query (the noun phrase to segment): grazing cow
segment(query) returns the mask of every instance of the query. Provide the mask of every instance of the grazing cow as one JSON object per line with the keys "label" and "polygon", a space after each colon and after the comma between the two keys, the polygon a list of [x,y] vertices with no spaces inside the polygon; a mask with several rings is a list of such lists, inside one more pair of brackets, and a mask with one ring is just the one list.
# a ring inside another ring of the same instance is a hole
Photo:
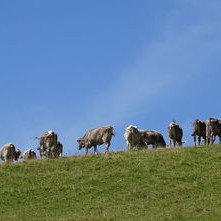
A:
{"label": "grazing cow", "polygon": [[168,126],[168,133],[170,148],[172,145],[172,140],[173,142],[173,146],[175,147],[177,145],[182,146],[182,142],[183,132],[182,128],[174,121],[172,121]]}
{"label": "grazing cow", "polygon": [[13,162],[13,160],[17,160],[16,161],[21,157],[21,151],[19,149],[15,148],[14,144],[10,143],[8,143],[4,145],[3,146],[0,151],[0,156],[3,161],[8,162]]}
{"label": "grazing cow", "polygon": [[83,148],[85,148],[85,155],[87,155],[88,151],[89,148],[94,147],[94,152],[96,155],[97,151],[97,145],[100,145],[105,144],[106,146],[106,153],[108,152],[110,144],[112,137],[114,134],[114,128],[111,126],[104,126],[96,128],[90,130],[86,132],[84,136],[78,139],[77,141],[79,145],[79,150]]}
{"label": "grazing cow", "polygon": [[53,154],[51,154],[51,149],[56,147],[57,143],[57,134],[53,131],[52,130],[45,132],[42,136],[38,137],[34,137],[40,141],[39,147],[37,149],[39,150],[41,158],[43,156],[49,157]]}
{"label": "grazing cow", "polygon": [[198,119],[196,119],[193,123],[193,131],[192,135],[194,139],[194,144],[196,147],[196,136],[198,136],[198,144],[199,146],[201,142],[201,138],[203,138],[206,143],[206,124],[205,122]]}
{"label": "grazing cow", "polygon": [[213,144],[215,140],[215,137],[218,136],[219,138],[219,143],[221,143],[221,120],[220,120],[216,118],[209,118],[206,122],[206,143],[209,144]]}
{"label": "grazing cow", "polygon": [[139,132],[141,135],[142,142],[146,144],[147,145],[151,145],[154,147],[152,148],[162,147],[166,147],[166,144],[162,134],[160,132],[153,130],[139,130]]}
{"label": "grazing cow", "polygon": [[142,142],[142,138],[140,133],[137,127],[132,125],[129,125],[125,130],[124,137],[126,140],[128,150],[129,149],[136,148],[141,149],[139,148],[144,148],[145,146],[146,145]]}
{"label": "grazing cow", "polygon": [[37,157],[35,151],[31,149],[26,150],[23,154],[23,159],[26,160],[30,160],[37,159]]}

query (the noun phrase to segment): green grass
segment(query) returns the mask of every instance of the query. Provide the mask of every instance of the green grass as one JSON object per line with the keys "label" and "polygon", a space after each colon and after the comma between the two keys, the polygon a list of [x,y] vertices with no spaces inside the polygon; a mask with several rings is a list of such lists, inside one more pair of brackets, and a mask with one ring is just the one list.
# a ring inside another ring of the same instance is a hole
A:
{"label": "green grass", "polygon": [[82,156],[76,156],[58,159],[46,160],[38,160],[13,164],[9,165],[5,164],[0,164],[0,220],[44,220],[51,221],[57,220],[61,221],[66,220],[155,220],[220,220],[221,214],[221,146],[216,145],[207,147],[151,150],[141,151],[128,151],[116,153]]}

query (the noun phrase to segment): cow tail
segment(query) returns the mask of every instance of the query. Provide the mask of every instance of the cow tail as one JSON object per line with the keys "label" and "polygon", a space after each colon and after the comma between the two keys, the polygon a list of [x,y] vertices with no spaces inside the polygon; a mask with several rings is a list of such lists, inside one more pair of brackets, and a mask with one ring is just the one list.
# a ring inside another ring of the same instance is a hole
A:
{"label": "cow tail", "polygon": [[36,137],[38,136],[34,137],[34,139],[36,139],[40,140],[42,138],[40,137]]}

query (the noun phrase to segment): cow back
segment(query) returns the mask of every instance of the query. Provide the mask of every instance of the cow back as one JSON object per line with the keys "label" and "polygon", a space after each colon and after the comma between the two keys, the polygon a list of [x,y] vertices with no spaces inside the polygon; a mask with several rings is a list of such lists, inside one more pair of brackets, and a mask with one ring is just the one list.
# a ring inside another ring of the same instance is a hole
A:
{"label": "cow back", "polygon": [[169,138],[173,139],[177,141],[181,142],[183,134],[183,130],[182,129],[179,125],[175,123],[171,123],[168,127],[168,132]]}
{"label": "cow back", "polygon": [[139,130],[140,133],[143,141],[144,143],[145,141],[146,145],[150,145],[150,144],[158,146],[165,147],[166,145],[165,141],[162,134],[158,131],[154,130]]}

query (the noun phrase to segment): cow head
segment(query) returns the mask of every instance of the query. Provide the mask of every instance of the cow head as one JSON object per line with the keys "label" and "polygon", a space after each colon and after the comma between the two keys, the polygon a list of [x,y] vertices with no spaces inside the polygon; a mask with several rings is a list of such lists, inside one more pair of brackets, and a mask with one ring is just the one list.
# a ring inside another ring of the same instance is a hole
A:
{"label": "cow head", "polygon": [[16,147],[14,155],[14,158],[17,162],[18,159],[23,157],[21,151],[17,148]]}
{"label": "cow head", "polygon": [[80,150],[86,146],[85,144],[85,140],[83,138],[79,138],[77,141],[79,145],[78,148]]}

